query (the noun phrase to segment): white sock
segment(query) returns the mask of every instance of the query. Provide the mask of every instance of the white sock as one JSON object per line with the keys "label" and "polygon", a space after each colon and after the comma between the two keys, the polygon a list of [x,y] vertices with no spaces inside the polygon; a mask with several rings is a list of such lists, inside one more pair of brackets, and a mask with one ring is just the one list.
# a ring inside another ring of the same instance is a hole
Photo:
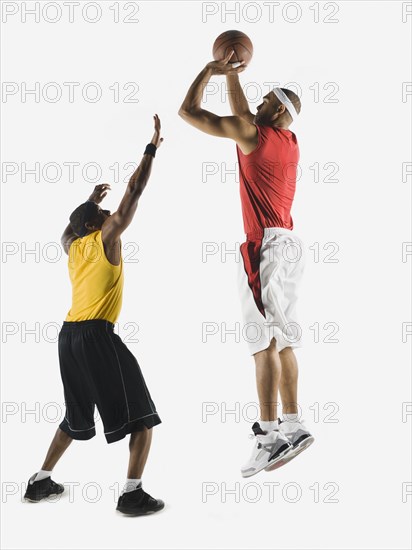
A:
{"label": "white sock", "polygon": [[140,479],[127,478],[125,485],[121,494],[132,491],[138,488],[139,485],[141,485],[142,480]]}
{"label": "white sock", "polygon": [[284,420],[290,422],[298,422],[299,420],[299,414],[297,413],[285,413],[284,415],[283,413]]}
{"label": "white sock", "polygon": [[263,431],[270,432],[278,429],[278,420],[272,421],[264,421],[260,420],[259,423],[260,426]]}
{"label": "white sock", "polygon": [[30,483],[32,484],[36,481],[39,481],[51,476],[52,471],[40,470],[40,472],[39,470],[33,479],[32,479]]}

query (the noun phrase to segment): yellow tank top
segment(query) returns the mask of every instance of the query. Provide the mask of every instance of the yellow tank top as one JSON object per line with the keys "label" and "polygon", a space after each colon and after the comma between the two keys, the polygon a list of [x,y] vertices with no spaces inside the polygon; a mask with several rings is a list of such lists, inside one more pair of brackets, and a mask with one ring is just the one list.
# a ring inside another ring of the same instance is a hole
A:
{"label": "yellow tank top", "polygon": [[105,254],[100,229],[90,234],[76,240],[70,245],[68,264],[69,274],[72,286],[72,306],[66,317],[65,321],[73,322],[94,319],[103,319],[115,323],[119,315],[121,309],[124,278],[123,271],[123,257],[120,258],[120,264],[116,266],[110,263]]}

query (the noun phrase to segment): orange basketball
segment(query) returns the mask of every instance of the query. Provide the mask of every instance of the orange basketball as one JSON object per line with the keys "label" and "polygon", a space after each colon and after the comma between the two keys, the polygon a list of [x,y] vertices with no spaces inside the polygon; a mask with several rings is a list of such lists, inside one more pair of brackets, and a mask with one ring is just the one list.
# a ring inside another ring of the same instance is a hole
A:
{"label": "orange basketball", "polygon": [[230,60],[230,63],[240,61],[244,61],[247,65],[251,61],[253,54],[253,46],[249,37],[243,32],[235,30],[229,30],[218,36],[213,45],[213,58],[217,61],[224,59],[230,52],[233,48],[234,53]]}

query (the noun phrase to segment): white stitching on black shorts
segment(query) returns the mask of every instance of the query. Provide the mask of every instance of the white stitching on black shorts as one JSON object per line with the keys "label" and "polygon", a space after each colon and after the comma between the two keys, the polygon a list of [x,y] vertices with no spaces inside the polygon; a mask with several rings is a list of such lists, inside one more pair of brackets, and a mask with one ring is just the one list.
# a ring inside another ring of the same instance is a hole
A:
{"label": "white stitching on black shorts", "polygon": [[71,431],[76,432],[88,431],[95,428],[95,425],[94,425],[90,428],[80,430],[72,429],[68,420],[66,416],[64,419],[66,420],[68,426]]}
{"label": "white stitching on black shorts", "polygon": [[128,421],[119,428],[110,432],[104,432],[105,435],[111,434],[118,431],[122,429],[128,424],[137,420],[148,417],[149,416],[157,415],[157,413],[152,413],[147,415]]}

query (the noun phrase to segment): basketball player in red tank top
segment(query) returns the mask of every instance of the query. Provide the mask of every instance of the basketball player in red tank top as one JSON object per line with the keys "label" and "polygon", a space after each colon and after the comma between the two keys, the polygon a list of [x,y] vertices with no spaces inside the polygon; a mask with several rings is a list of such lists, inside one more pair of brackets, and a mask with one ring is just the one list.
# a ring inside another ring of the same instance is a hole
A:
{"label": "basketball player in red tank top", "polygon": [[[187,122],[205,133],[234,140],[238,159],[241,202],[246,240],[240,247],[239,282],[242,310],[250,352],[255,361],[257,389],[261,414],[259,422],[253,424],[254,443],[251,457],[241,468],[242,477],[249,477],[263,470],[273,470],[288,462],[312,443],[314,438],[303,423],[297,397],[298,366],[293,348],[301,347],[302,331],[297,319],[296,310],[297,292],[305,262],[303,242],[293,231],[293,222],[290,212],[296,188],[296,174],[299,157],[299,148],[296,135],[288,128],[301,110],[301,100],[292,90],[275,88],[263,97],[255,115],[251,113],[245,96],[240,86],[238,74],[247,67],[243,62],[231,63],[232,52],[223,60],[208,63],[191,85],[178,113]],[[226,75],[230,104],[233,115],[221,117],[201,107],[203,89],[212,75]],[[282,420],[278,418],[277,402],[279,392],[282,403]]]}

